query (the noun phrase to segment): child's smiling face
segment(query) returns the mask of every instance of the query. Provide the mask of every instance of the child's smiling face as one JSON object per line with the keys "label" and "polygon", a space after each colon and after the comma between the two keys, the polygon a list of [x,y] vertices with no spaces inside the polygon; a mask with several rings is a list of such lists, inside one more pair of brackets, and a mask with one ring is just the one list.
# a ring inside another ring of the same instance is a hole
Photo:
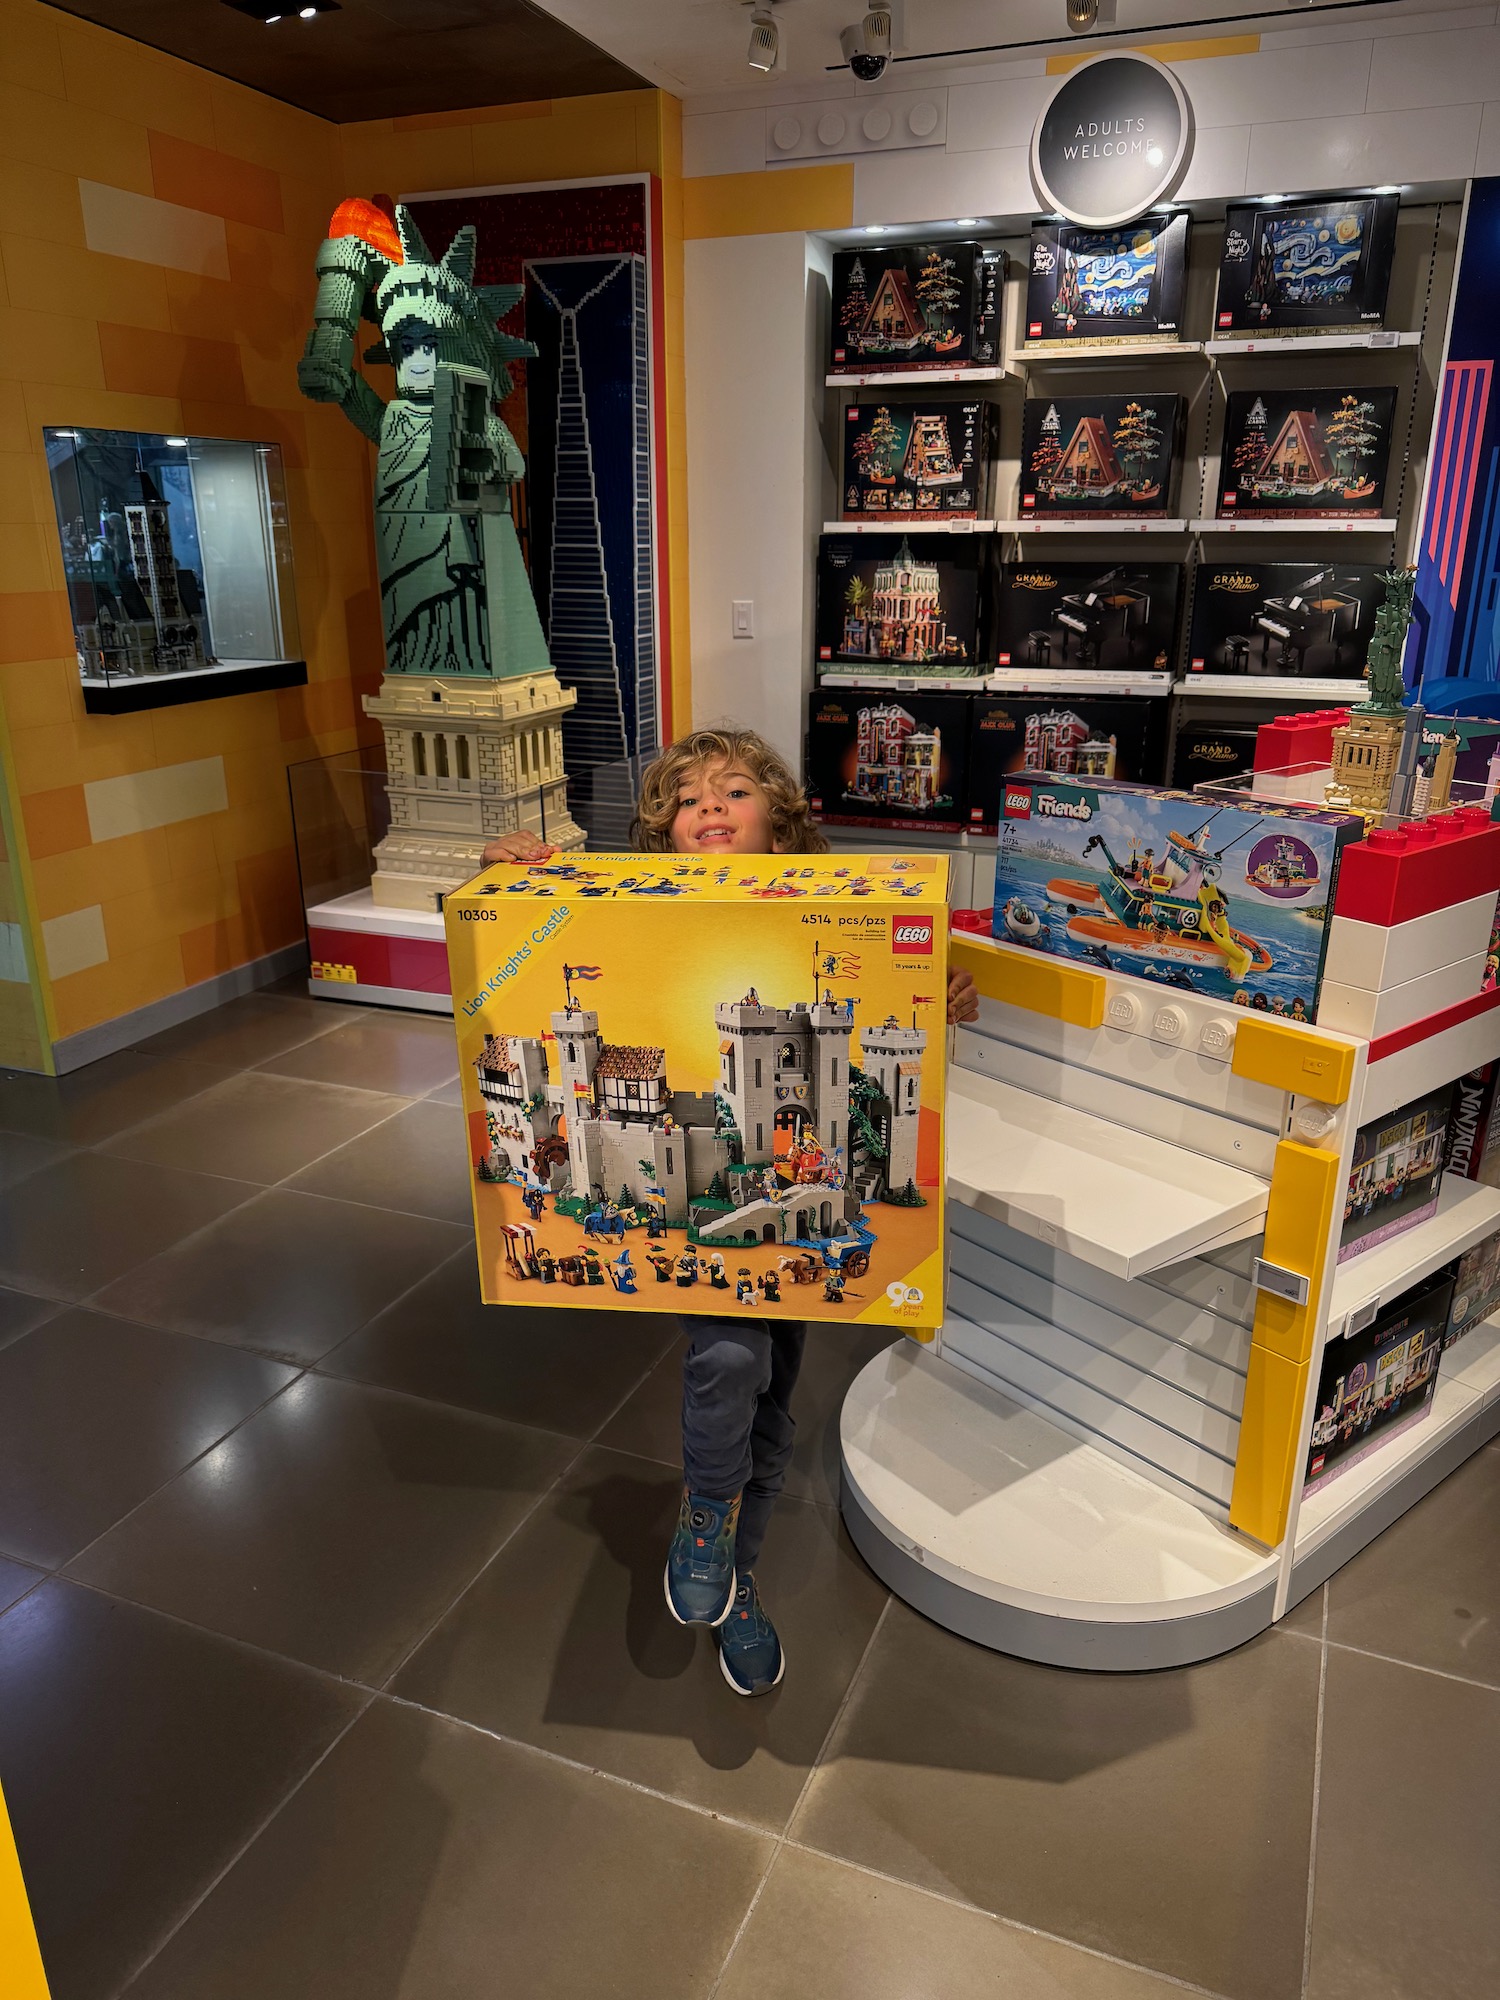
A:
{"label": "child's smiling face", "polygon": [[713,853],[775,853],[769,802],[762,786],[738,764],[721,759],[685,772],[678,788],[678,803],[672,829],[673,848],[678,852]]}

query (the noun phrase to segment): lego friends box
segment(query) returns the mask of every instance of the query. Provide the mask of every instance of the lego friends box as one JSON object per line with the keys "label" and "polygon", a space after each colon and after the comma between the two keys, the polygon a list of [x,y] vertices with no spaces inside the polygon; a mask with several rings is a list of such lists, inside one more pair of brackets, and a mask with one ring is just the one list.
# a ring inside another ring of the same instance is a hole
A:
{"label": "lego friends box", "polygon": [[483,1295],[491,1303],[875,1322],[910,1331],[942,1321],[942,1119],[946,1010],[946,861],[941,857],[745,856],[722,862],[677,855],[587,855],[529,868],[496,866],[445,901]]}

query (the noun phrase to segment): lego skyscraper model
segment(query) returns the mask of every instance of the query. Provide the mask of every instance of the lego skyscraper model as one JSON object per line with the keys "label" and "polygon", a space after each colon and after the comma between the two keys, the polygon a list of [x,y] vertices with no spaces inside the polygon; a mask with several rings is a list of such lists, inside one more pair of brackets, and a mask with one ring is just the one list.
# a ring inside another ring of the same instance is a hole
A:
{"label": "lego skyscraper model", "polygon": [[[495,411],[512,386],[506,362],[535,352],[531,344],[499,332],[497,320],[521,296],[519,287],[474,287],[475,231],[464,228],[436,261],[407,211],[397,208],[395,226],[374,204],[352,199],[336,211],[319,257],[315,319],[297,375],[304,396],[338,405],[350,422],[380,446],[374,499],[387,665],[380,692],[364,706],[384,727],[392,825],[376,849],[375,901],[396,908],[437,909],[441,898],[477,872],[486,839],[525,826],[567,849],[585,837],[568,815],[560,722],[577,697],[560,685],[551,664],[513,524],[508,490],[525,469],[514,439]],[[363,358],[396,367],[396,395],[386,404],[354,367],[354,337],[361,318],[375,323],[383,337]]]}

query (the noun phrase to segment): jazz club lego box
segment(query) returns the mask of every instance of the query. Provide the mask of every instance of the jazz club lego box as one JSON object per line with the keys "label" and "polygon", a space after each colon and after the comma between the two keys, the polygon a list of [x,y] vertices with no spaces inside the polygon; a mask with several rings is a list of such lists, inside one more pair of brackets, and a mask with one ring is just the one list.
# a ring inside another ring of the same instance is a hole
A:
{"label": "jazz club lego box", "polygon": [[988,834],[997,830],[1006,777],[1019,773],[1054,773],[1061,776],[1154,782],[1164,774],[1170,704],[1168,696],[988,695],[976,696],[972,704],[969,755],[970,830]]}
{"label": "jazz club lego box", "polygon": [[814,814],[829,824],[901,828],[915,825],[938,831],[962,831],[968,824],[969,797],[967,770],[971,696],[961,693],[922,693],[824,688],[815,691],[809,699],[805,785]]}
{"label": "jazz club lego box", "polygon": [[1016,774],[1004,781],[993,901],[995,937],[1295,1020],[1314,1019],[1341,855],[1365,830],[1362,816],[1214,802],[1196,794],[1152,787]]}
{"label": "jazz club lego box", "polygon": [[490,1303],[865,1322],[921,1330],[941,1323],[943,1268],[942,1124],[946,1023],[947,863],[942,857],[590,855],[488,869],[445,903],[483,1298]]}

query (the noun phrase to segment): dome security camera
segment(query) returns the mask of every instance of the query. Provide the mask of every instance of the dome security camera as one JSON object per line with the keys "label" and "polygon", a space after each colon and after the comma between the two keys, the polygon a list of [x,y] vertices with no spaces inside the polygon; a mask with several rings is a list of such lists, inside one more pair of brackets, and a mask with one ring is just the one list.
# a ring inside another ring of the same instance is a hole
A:
{"label": "dome security camera", "polygon": [[874,0],[860,23],[843,31],[840,38],[841,51],[856,80],[869,82],[877,80],[884,74],[892,52],[893,42],[892,15],[888,0]]}

